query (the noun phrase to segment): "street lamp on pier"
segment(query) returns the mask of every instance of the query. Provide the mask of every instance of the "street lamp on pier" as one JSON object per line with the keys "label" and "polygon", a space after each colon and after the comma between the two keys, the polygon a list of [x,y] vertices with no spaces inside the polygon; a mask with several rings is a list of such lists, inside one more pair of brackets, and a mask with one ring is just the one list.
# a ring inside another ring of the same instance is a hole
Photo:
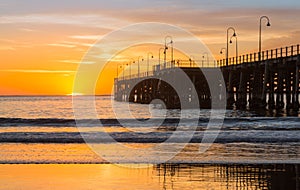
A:
{"label": "street lamp on pier", "polygon": [[[206,59],[208,68],[209,66],[209,56],[207,52],[204,52],[202,57],[204,60],[206,54],[207,61]],[[203,63],[202,66],[203,68]]]}
{"label": "street lamp on pier", "polygon": [[[173,52],[174,54],[173,45],[173,41],[171,36],[166,36],[165,39],[165,44],[164,59],[164,63],[166,66],[166,50],[168,50],[168,44],[171,44],[171,65],[173,62]],[[170,41],[167,43],[168,38]]]}
{"label": "street lamp on pier", "polygon": [[154,57],[152,52],[148,52],[147,57],[147,78],[149,75],[149,58],[151,55],[152,60]]}
{"label": "street lamp on pier", "polygon": [[122,69],[122,64],[117,63],[117,80],[119,77],[119,68]]}
{"label": "street lamp on pier", "polygon": [[[223,47],[222,49],[221,47],[220,54],[223,54],[224,51],[226,54],[226,48]],[[221,66],[221,61],[220,64]],[[223,64],[224,64],[224,63],[223,62]]]}
{"label": "street lamp on pier", "polygon": [[[129,70],[129,79],[131,79],[131,65],[130,63]],[[131,63],[135,64],[135,61],[132,57],[131,60],[132,62]]]}
{"label": "street lamp on pier", "polygon": [[229,48],[229,31],[232,30],[233,32],[233,36],[232,34],[233,37],[237,36],[236,33],[235,28],[231,27],[230,26],[227,30],[227,41],[226,56],[226,66],[228,66],[229,50],[228,52]]}
{"label": "street lamp on pier", "polygon": [[160,48],[159,51],[159,66],[161,63],[160,61],[161,59],[160,60],[161,50],[164,50],[164,55],[165,53],[165,48]]}
{"label": "street lamp on pier", "polygon": [[140,78],[140,61],[140,57],[142,60],[141,61],[145,61],[144,60],[143,56],[139,56],[138,59],[138,78]]}
{"label": "street lamp on pier", "polygon": [[[192,63],[196,61],[194,61],[194,56],[190,56],[189,60],[190,64],[190,67],[192,67]],[[203,62],[202,65],[203,67]]]}
{"label": "street lamp on pier", "polygon": [[230,39],[230,44],[232,44],[233,43],[232,38],[235,38],[236,44],[236,64],[238,64],[238,41],[237,36],[232,36]]}
{"label": "street lamp on pier", "polygon": [[128,66],[128,64],[123,64],[125,63],[122,64],[123,68],[123,81],[125,81],[125,65]]}
{"label": "street lamp on pier", "polygon": [[226,51],[226,48],[221,48],[220,53],[221,54],[223,54],[223,51]]}
{"label": "street lamp on pier", "polygon": [[261,37],[262,31],[262,20],[265,19],[266,19],[267,23],[267,25],[265,26],[269,27],[271,26],[270,21],[270,19],[266,16],[261,16],[260,18],[259,33],[259,61],[261,61],[262,44],[262,35]]}

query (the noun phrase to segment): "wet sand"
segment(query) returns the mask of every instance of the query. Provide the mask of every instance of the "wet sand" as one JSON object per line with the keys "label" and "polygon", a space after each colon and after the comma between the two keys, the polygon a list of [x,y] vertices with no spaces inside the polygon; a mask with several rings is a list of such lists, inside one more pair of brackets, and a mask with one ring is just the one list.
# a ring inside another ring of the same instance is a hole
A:
{"label": "wet sand", "polygon": [[5,164],[0,166],[0,189],[7,190],[24,189],[28,190],[32,189],[49,190],[59,190],[63,189],[82,190],[90,189],[94,190],[101,189],[160,189],[182,189],[222,190],[229,189],[233,190],[250,189],[258,189],[295,190],[299,189],[299,171],[299,165],[285,165],[279,164],[257,165],[206,165],[184,164],[139,165],[124,165],[102,164]]}

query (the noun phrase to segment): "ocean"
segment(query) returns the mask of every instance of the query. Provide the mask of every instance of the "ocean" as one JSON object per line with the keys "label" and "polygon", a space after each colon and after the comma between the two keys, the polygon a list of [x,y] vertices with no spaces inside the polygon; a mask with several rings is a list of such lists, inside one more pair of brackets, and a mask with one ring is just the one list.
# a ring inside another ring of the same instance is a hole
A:
{"label": "ocean", "polygon": [[[69,170],[82,170],[88,172],[106,171],[111,178],[106,180],[90,175],[83,180],[90,180],[92,185],[99,185],[102,180],[106,181],[106,189],[115,189],[117,185],[122,185],[123,189],[251,189],[276,189],[278,180],[273,182],[278,173],[282,176],[281,182],[290,185],[289,189],[299,189],[300,137],[300,118],[295,116],[269,117],[246,111],[226,111],[220,127],[212,127],[208,130],[208,125],[211,114],[210,110],[170,110],[165,110],[153,105],[129,104],[130,114],[121,110],[128,108],[128,104],[120,102],[114,102],[112,96],[95,96],[95,103],[97,118],[90,118],[89,112],[95,111],[89,109],[83,110],[83,114],[74,114],[72,96],[6,96],[0,98],[0,171],[1,189],[19,189],[17,185],[12,188],[5,188],[12,176],[19,176],[21,181],[31,183],[32,190],[37,184],[21,176],[32,169],[38,173],[45,168],[54,170],[60,167],[65,167]],[[88,105],[86,97],[75,97],[81,104],[83,109]],[[143,183],[136,182],[132,183],[125,182],[133,177],[147,181]],[[124,176],[118,182],[113,178],[119,178],[118,172],[131,173]],[[214,143],[202,141],[206,134]],[[10,174],[15,170],[19,170],[20,174]],[[190,139],[185,138],[185,134],[192,135]],[[202,146],[208,150],[200,151]],[[172,138],[173,133],[177,134],[176,138]],[[149,182],[153,188],[147,188]],[[80,184],[74,189],[80,189]],[[77,176],[73,176],[75,182]]]}

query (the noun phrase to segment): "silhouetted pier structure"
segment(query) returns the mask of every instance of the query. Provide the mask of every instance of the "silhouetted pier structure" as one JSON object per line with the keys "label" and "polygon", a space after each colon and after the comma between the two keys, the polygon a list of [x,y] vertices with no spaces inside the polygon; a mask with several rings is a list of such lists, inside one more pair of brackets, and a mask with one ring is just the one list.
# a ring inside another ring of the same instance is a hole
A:
{"label": "silhouetted pier structure", "polygon": [[[217,61],[209,64],[209,67],[200,67],[192,61],[184,61],[176,60],[160,65],[155,65],[153,71],[144,73],[137,75],[125,76],[115,79],[115,100],[120,101],[125,101],[144,104],[148,104],[155,99],[159,99],[163,101],[168,108],[180,108],[180,101],[185,101],[192,106],[194,98],[198,98],[201,108],[210,108],[212,96],[207,82],[203,73],[213,72],[214,69],[221,69],[226,86],[227,94],[227,107],[241,109],[283,109],[299,111],[299,75],[300,53],[299,45],[286,47],[264,51],[261,53],[253,53]],[[170,84],[164,80],[166,78],[180,84],[180,78],[177,77],[178,69],[184,72],[190,78],[197,92],[193,92],[191,87],[182,85],[184,89],[185,94],[177,94]]]}

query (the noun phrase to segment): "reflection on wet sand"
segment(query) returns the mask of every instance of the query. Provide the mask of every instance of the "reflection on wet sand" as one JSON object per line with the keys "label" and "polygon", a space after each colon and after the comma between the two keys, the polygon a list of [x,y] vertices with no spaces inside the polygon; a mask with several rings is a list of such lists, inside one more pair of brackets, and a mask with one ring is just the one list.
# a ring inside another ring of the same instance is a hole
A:
{"label": "reflection on wet sand", "polygon": [[121,189],[125,190],[138,189],[178,189],[183,190],[188,189],[211,190],[244,190],[248,189],[263,190],[297,190],[300,188],[299,169],[299,165],[274,164],[260,165],[217,165],[171,164],[149,165],[137,165],[89,164],[5,164],[0,166],[0,189],[33,189],[54,190],[71,189],[78,190],[91,189],[95,190],[100,189]]}
{"label": "reflection on wet sand", "polygon": [[202,165],[180,164],[162,164],[154,166],[157,176],[159,176],[159,180],[162,185],[163,189],[203,189],[212,190],[221,189],[219,190],[228,189],[232,190],[251,189],[286,190],[300,190],[299,165],[285,165],[280,164],[260,165]]}

